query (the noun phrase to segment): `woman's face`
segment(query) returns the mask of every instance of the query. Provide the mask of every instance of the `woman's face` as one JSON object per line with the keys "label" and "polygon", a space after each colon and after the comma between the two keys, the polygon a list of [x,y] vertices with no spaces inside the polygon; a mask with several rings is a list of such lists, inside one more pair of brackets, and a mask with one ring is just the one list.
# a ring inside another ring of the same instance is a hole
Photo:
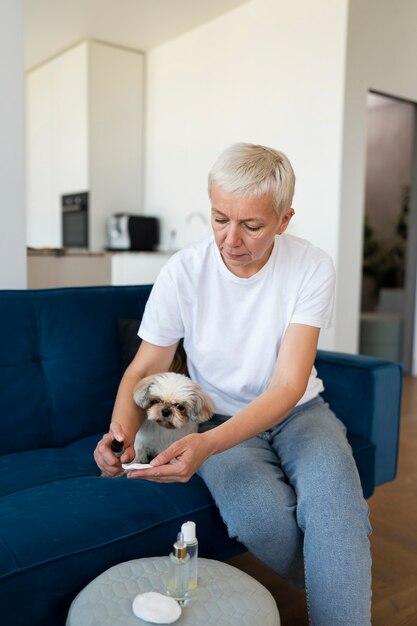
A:
{"label": "woman's face", "polygon": [[275,235],[283,233],[286,229],[293,214],[291,208],[280,221],[273,207],[271,196],[245,198],[235,194],[228,193],[213,185],[211,192],[212,215],[211,220],[216,244],[228,269],[237,276],[244,278],[248,278],[256,273],[265,265],[272,251]]}

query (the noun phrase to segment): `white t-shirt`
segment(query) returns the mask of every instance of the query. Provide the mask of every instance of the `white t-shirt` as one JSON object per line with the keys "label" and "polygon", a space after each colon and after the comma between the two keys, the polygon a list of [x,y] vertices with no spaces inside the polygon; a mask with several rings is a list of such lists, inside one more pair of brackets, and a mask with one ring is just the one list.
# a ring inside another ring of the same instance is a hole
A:
{"label": "white t-shirt", "polygon": [[[266,264],[251,278],[240,278],[230,272],[224,263],[212,236],[187,247],[172,256],[160,271],[147,303],[138,334],[145,341],[160,346],[170,346],[183,337],[189,374],[213,399],[217,414],[232,415],[266,390],[271,380],[282,339],[289,324],[298,323],[323,328],[328,327],[331,319],[335,276],[332,260],[327,254],[307,241],[287,234],[275,237],[274,247]],[[299,404],[307,402],[324,389],[313,367],[306,391]]]}

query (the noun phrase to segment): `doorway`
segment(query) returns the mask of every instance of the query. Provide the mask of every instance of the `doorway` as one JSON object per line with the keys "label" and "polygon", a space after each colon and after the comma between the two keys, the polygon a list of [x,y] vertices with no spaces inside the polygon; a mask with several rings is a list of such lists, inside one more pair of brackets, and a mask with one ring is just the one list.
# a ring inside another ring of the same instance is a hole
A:
{"label": "doorway", "polygon": [[366,179],[362,279],[360,337],[360,353],[384,358],[402,363],[405,373],[412,373],[415,301],[416,294],[417,236],[416,230],[417,194],[416,147],[417,109],[416,104],[379,93],[369,92],[367,96],[367,134]]}

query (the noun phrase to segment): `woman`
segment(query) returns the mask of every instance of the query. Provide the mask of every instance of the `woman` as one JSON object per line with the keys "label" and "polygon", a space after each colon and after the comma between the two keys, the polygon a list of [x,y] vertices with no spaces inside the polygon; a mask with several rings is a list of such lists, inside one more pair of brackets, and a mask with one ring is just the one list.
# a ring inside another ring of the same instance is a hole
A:
{"label": "woman", "polygon": [[134,459],[133,441],[144,417],[132,399],[132,390],[140,378],[168,369],[179,341],[183,337],[190,377],[201,385],[214,401],[217,415],[198,432],[176,442],[152,461],[152,469],[130,472],[130,477],[162,482],[187,481],[197,470],[212,494],[231,535],[237,537],[256,557],[295,584],[306,584],[310,624],[317,626],[366,626],[370,624],[371,572],[368,510],[343,424],[337,419],[319,395],[323,388],[314,366],[320,329],[330,324],[334,285],[334,270],[330,257],[307,241],[284,234],[295,212],[291,207],[296,179],[286,155],[266,147],[249,144],[234,144],[219,157],[209,175],[213,236],[176,253],[162,269],[151,293],[139,331],[143,343],[120,383],[109,433],[103,437],[95,452],[96,462],[107,477],[121,473],[120,461],[109,451],[112,437],[125,441],[124,463]]}

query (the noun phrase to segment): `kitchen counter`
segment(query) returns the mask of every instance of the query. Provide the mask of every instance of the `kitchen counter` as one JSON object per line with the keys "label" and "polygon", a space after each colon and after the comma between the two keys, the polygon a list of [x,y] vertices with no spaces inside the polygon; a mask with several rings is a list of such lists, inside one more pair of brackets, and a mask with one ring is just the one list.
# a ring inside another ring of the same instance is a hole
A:
{"label": "kitchen counter", "polygon": [[47,247],[41,248],[37,248],[27,247],[27,256],[51,256],[56,257],[73,256],[84,257],[89,256],[96,257],[103,257],[108,252],[104,251],[91,251],[86,249],[80,248],[53,248]]}
{"label": "kitchen counter", "polygon": [[28,288],[44,288],[82,286],[105,285],[153,284],[161,268],[173,253],[169,251],[154,251],[150,252],[132,251],[90,251],[85,249],[71,248],[28,248],[27,255]]}

